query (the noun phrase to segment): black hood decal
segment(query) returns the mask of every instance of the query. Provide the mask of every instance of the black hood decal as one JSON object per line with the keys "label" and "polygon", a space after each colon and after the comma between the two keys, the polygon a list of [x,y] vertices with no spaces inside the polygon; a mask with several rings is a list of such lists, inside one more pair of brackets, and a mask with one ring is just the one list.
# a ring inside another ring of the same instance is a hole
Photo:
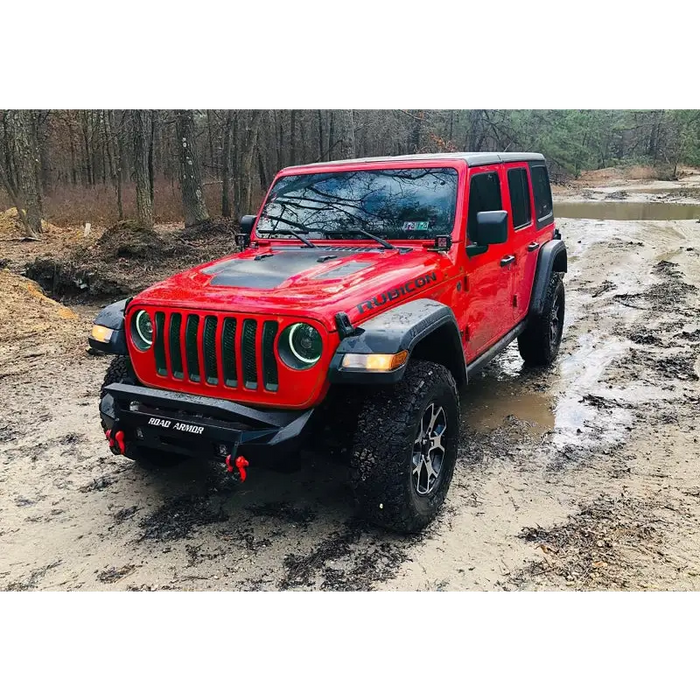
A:
{"label": "black hood decal", "polygon": [[[351,262],[333,269],[323,270],[324,266],[338,259],[356,255],[358,251],[342,251],[336,247],[330,255],[325,248],[320,247],[316,249],[300,249],[269,254],[262,252],[257,258],[235,259],[218,263],[202,270],[203,274],[212,275],[210,285],[215,286],[240,287],[260,289],[275,289],[291,277],[318,266],[321,279],[340,279],[370,265],[370,263],[357,263]],[[367,248],[366,252],[377,252]]]}

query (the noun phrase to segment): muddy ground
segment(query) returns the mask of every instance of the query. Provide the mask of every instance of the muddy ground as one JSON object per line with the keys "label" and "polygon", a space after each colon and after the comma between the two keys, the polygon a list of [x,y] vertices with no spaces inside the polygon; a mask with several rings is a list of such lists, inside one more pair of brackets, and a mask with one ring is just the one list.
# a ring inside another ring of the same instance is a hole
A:
{"label": "muddy ground", "polygon": [[[85,336],[98,305],[69,303],[74,315],[41,300],[14,277],[11,313],[3,293],[0,314],[0,589],[11,590],[218,590],[329,590],[700,589],[700,429],[700,224],[693,221],[603,221],[560,219],[558,223],[570,254],[565,338],[556,366],[550,371],[526,370],[513,347],[473,382],[463,396],[464,420],[460,456],[446,506],[437,521],[419,536],[403,537],[369,528],[354,518],[342,464],[325,453],[305,453],[303,470],[291,475],[252,469],[245,485],[231,488],[216,470],[195,461],[174,469],[147,472],[109,453],[97,418],[97,393],[109,360],[85,353]],[[19,333],[16,325],[36,319],[43,331]],[[44,337],[61,337],[60,351],[50,352]],[[14,251],[11,269],[20,267]]]}

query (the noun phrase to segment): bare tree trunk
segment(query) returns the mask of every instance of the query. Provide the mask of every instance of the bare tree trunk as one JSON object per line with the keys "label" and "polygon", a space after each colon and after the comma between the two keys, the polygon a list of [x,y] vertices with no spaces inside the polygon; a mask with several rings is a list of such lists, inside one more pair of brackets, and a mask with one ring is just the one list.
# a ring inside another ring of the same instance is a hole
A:
{"label": "bare tree trunk", "polygon": [[151,113],[147,110],[132,110],[134,130],[134,152],[136,188],[137,220],[141,227],[152,230],[154,225],[154,213],[153,200],[149,174],[149,154],[151,150],[151,136],[152,132],[151,121]]}
{"label": "bare tree trunk", "polygon": [[25,229],[28,238],[35,239],[35,235],[30,226],[25,212],[19,199],[16,191],[13,185],[10,181],[7,172],[0,162],[0,184],[5,188],[9,195],[14,207],[16,208],[20,221]]}
{"label": "bare tree trunk", "polygon": [[231,110],[227,110],[226,115],[222,159],[222,216],[226,218],[230,218],[232,213],[231,208],[230,192],[231,186],[231,158],[233,131],[234,112]]}
{"label": "bare tree trunk", "polygon": [[19,110],[8,113],[15,153],[16,177],[17,188],[16,199],[22,204],[21,208],[25,209],[27,223],[32,233],[37,235],[42,233],[42,214],[36,165],[38,154],[31,122],[31,115],[28,111]]}
{"label": "bare tree trunk", "polygon": [[10,112],[5,110],[3,113],[4,153],[5,169],[5,176],[7,181],[14,190],[15,187],[15,183],[13,175],[13,163],[11,145]]}
{"label": "bare tree trunk", "polygon": [[148,153],[148,172],[150,192],[151,200],[154,201],[154,181],[155,177],[154,160],[156,133],[156,122],[158,113],[154,110],[149,110],[150,116],[151,132],[150,143]]}
{"label": "bare tree trunk", "polygon": [[240,196],[236,203],[237,214],[241,216],[244,212],[250,213],[252,206],[252,180],[254,157],[257,146],[257,142],[262,114],[262,110],[253,110],[246,126],[246,129],[242,143],[241,166],[239,175],[240,179]]}
{"label": "bare tree trunk", "polygon": [[204,198],[203,188],[197,151],[194,118],[194,112],[190,110],[177,110],[176,115],[176,129],[178,142],[180,171],[180,180],[186,227],[201,223],[210,219]]}
{"label": "bare tree trunk", "polygon": [[296,133],[297,115],[296,110],[291,110],[290,117],[290,155],[289,160],[291,165],[296,164]]}
{"label": "bare tree trunk", "polygon": [[334,133],[336,133],[337,143],[336,153],[340,159],[349,159],[355,157],[355,145],[354,118],[352,110],[340,110],[335,113],[334,126]]}
{"label": "bare tree trunk", "polygon": [[207,114],[207,125],[208,135],[209,157],[211,172],[218,176],[218,169],[215,158],[214,147],[213,143],[212,120],[212,111],[208,109]]}

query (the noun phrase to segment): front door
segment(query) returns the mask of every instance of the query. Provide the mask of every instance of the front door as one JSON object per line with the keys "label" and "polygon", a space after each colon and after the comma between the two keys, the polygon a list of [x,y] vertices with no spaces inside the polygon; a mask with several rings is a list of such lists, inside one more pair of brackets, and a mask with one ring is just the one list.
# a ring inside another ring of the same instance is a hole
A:
{"label": "front door", "polygon": [[[467,286],[465,298],[466,306],[466,353],[469,362],[480,355],[513,327],[512,290],[512,267],[513,259],[512,240],[510,236],[507,242],[489,245],[486,251],[467,258],[466,275]],[[477,212],[503,210],[506,196],[503,165],[470,168],[468,183],[467,245],[473,242],[471,238],[476,228]]]}

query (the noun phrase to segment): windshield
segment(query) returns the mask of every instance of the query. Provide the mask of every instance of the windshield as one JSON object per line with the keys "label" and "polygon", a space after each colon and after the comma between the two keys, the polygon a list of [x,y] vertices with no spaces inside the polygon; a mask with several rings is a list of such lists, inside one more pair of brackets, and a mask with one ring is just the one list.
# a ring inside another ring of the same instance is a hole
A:
{"label": "windshield", "polygon": [[389,239],[433,239],[436,235],[452,233],[455,214],[458,173],[454,168],[409,168],[399,169],[353,171],[288,176],[280,178],[270,191],[257,225],[256,234],[263,238],[271,236],[286,236],[290,230],[302,233],[309,238],[363,238],[358,229]]}

